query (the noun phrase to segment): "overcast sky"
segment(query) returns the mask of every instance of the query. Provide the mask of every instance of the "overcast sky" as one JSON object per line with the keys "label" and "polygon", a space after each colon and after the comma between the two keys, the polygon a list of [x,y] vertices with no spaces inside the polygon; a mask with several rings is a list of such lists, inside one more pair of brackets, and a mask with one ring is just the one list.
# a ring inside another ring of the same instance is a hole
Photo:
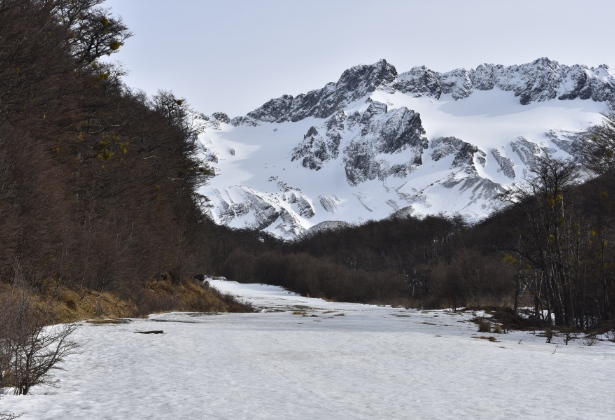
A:
{"label": "overcast sky", "polygon": [[446,71],[461,67],[472,68],[482,63],[521,64],[545,56],[564,64],[615,65],[615,24],[615,0],[272,0],[107,0],[104,5],[120,16],[135,35],[111,58],[121,62],[129,73],[125,80],[129,86],[154,93],[159,89],[171,90],[178,96],[186,99],[195,110],[209,114],[220,110],[232,117],[246,114],[272,98],[287,94],[295,95],[324,87],[326,83],[337,80],[344,70],[358,64],[370,64],[384,58],[402,72],[418,65],[425,65],[433,70]]}

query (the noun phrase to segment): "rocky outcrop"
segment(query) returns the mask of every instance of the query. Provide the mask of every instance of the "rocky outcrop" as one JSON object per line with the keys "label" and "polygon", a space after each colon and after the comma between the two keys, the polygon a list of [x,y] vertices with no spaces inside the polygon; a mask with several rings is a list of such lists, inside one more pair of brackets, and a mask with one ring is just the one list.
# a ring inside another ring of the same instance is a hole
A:
{"label": "rocky outcrop", "polygon": [[338,158],[341,138],[340,132],[343,132],[345,115],[342,112],[335,115],[320,128],[325,132],[321,135],[316,127],[312,126],[304,136],[302,141],[293,150],[291,156],[291,161],[300,160],[303,166],[310,169],[319,170],[327,161]]}
{"label": "rocky outcrop", "polygon": [[[306,218],[314,217],[315,212],[309,200],[299,191],[290,191],[282,194],[282,201],[274,195],[264,193],[242,186],[234,186],[223,192],[216,189],[214,197],[209,197],[208,204],[203,208],[211,218],[219,223],[232,226],[238,220],[247,220],[241,227],[259,230],[270,230],[283,237],[295,237],[302,234],[305,230],[302,225],[298,216]],[[290,211],[283,203],[285,202],[292,205]]]}
{"label": "rocky outcrop", "polygon": [[540,58],[531,63],[508,66],[489,64],[482,64],[474,69],[457,69],[443,73],[436,72],[423,66],[398,74],[395,68],[383,59],[372,65],[359,65],[345,71],[337,82],[327,84],[324,88],[296,96],[286,95],[271,100],[247,115],[248,119],[235,119],[232,124],[253,124],[257,121],[270,122],[298,121],[308,117],[327,118],[339,111],[349,104],[378,89],[389,91],[397,91],[417,97],[428,96],[438,99],[443,95],[450,94],[454,100],[461,100],[470,96],[476,90],[484,91],[496,88],[514,93],[522,105],[550,100],[589,99],[602,102],[615,100],[615,73],[606,64],[596,68],[579,65],[567,66],[546,58]]}
{"label": "rocky outcrop", "polygon": [[473,85],[470,77],[471,73],[464,69],[457,69],[450,72],[444,73],[440,76],[440,83],[442,87],[442,94],[450,94],[456,100],[467,98],[472,92]]}
{"label": "rocky outcrop", "polygon": [[233,126],[237,126],[241,125],[255,127],[259,125],[258,121],[251,117],[247,116],[240,116],[232,119],[231,118],[231,123]]}
{"label": "rocky outcrop", "polygon": [[492,149],[491,152],[492,155],[500,167],[501,168],[497,171],[502,173],[506,176],[511,179],[515,178],[514,164],[512,160],[507,157],[502,155],[498,149]]}
{"label": "rocky outcrop", "polygon": [[403,93],[411,95],[415,97],[430,96],[437,98],[440,98],[442,92],[439,73],[433,71],[423,66],[412,68],[410,71],[400,74],[395,81],[393,85],[393,88]]}
{"label": "rocky outcrop", "polygon": [[567,100],[579,98],[603,102],[615,100],[615,74],[606,64],[593,69],[582,65],[565,66],[546,58],[540,58],[531,63],[519,65],[508,66],[488,64],[482,64],[472,70],[458,69],[445,73],[437,73],[423,67],[416,67],[405,73],[400,74],[393,86],[404,93],[409,93],[415,96],[431,96],[438,99],[444,94],[450,94],[456,100],[463,99],[471,95],[476,90],[491,90],[495,88],[512,92],[519,98],[519,102],[524,105],[534,102],[540,102],[554,99]]}
{"label": "rocky outcrop", "polygon": [[577,161],[582,161],[583,146],[582,144],[586,137],[584,133],[556,130],[550,130],[544,134],[558,147],[569,154],[576,157]]}
{"label": "rocky outcrop", "polygon": [[433,161],[437,161],[450,155],[454,155],[450,168],[461,168],[469,175],[477,175],[477,171],[475,165],[475,161],[484,166],[486,154],[476,146],[455,137],[441,137],[431,141],[431,156]]}
{"label": "rocky outcrop", "polygon": [[[403,107],[388,111],[387,105],[376,101],[371,101],[367,109],[362,113],[356,113],[347,118],[343,112],[338,112],[318,127],[312,126],[303,137],[302,141],[292,150],[291,161],[299,160],[304,167],[319,171],[325,163],[338,158],[340,150],[341,138],[351,138],[344,148],[342,158],[348,183],[353,186],[367,180],[382,179],[392,175],[407,174],[411,167],[421,164],[423,151],[429,144],[423,136],[425,132],[421,124],[420,115]],[[376,155],[399,153],[406,150],[409,157],[406,165],[398,164],[391,168],[383,159],[376,159]]]}
{"label": "rocky outcrop", "polygon": [[537,157],[544,153],[543,149],[538,145],[530,141],[523,137],[519,137],[516,141],[510,143],[513,152],[517,154],[520,159],[526,167],[531,169],[535,167],[537,163]]}
{"label": "rocky outcrop", "polygon": [[220,112],[216,112],[212,114],[212,117],[216,120],[222,123],[229,124],[231,121],[227,114]]}
{"label": "rocky outcrop", "polygon": [[364,97],[368,94],[379,88],[385,87],[394,82],[397,75],[396,69],[385,60],[381,60],[373,65],[360,65],[344,71],[337,83],[329,83],[324,88],[296,96],[285,95],[279,98],[273,99],[266,103],[261,107],[247,114],[251,119],[267,122],[297,121],[309,117],[326,118],[340,110],[350,103]]}
{"label": "rocky outcrop", "polygon": [[467,206],[470,206],[477,203],[482,203],[483,208],[489,208],[491,202],[491,209],[497,208],[497,205],[493,204],[495,198],[504,191],[501,185],[494,182],[492,180],[479,177],[457,178],[451,177],[450,179],[442,183],[444,187],[452,190],[456,189],[459,194],[467,194],[469,195],[465,202]]}

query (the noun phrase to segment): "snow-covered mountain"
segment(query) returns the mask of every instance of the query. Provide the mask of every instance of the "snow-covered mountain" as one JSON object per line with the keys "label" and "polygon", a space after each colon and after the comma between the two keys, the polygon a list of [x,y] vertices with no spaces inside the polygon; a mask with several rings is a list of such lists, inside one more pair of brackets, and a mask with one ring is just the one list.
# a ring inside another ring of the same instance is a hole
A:
{"label": "snow-covered mountain", "polygon": [[573,158],[582,133],[591,125],[599,123],[607,101],[615,100],[615,71],[604,65],[594,68],[579,65],[565,66],[544,57],[528,64],[509,66],[483,64],[472,70],[459,69],[442,74],[420,66],[400,74],[384,59],[372,65],[360,65],[345,71],[337,82],[296,97],[287,95],[271,100],[245,116],[229,119],[223,112],[200,117],[205,128],[200,137],[203,157],[217,174],[200,191],[206,198],[205,211],[219,224],[264,230],[284,238],[295,238],[308,230],[385,218],[394,213],[420,215],[458,213],[476,221],[503,205],[494,197],[507,185],[522,182],[541,153]]}

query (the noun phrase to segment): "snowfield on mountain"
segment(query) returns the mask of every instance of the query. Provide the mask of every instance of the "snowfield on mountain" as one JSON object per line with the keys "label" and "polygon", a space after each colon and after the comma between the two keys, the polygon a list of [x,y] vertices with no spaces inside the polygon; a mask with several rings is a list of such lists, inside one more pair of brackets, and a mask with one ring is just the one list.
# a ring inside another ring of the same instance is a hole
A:
{"label": "snowfield on mountain", "polygon": [[400,74],[384,60],[372,65],[361,65],[345,71],[338,82],[297,97],[285,96],[272,100],[245,116],[231,119],[223,113],[196,117],[206,129],[200,137],[202,156],[217,174],[200,191],[206,198],[204,209],[215,222],[234,227],[264,230],[282,238],[293,239],[324,223],[333,227],[336,222],[355,223],[382,219],[394,214],[430,215],[459,213],[469,220],[480,220],[504,204],[493,198],[507,186],[523,182],[538,156],[547,154],[563,158],[578,159],[577,147],[587,129],[600,121],[609,101],[615,98],[615,73],[607,67],[564,66],[547,59],[519,66],[482,65],[469,71],[461,69],[441,74],[419,66]]}
{"label": "snowfield on mountain", "polygon": [[[5,395],[0,404],[0,410],[22,415],[21,419],[326,419],[416,418],[421,419],[546,419],[611,419],[615,408],[611,385],[615,358],[615,344],[605,340],[593,344],[580,338],[565,345],[562,337],[555,337],[551,344],[531,332],[512,332],[508,334],[477,333],[477,325],[469,320],[483,313],[419,310],[333,302],[299,296],[274,286],[210,280],[212,286],[253,303],[261,312],[246,314],[176,313],[153,315],[146,319],[129,319],[117,324],[81,324],[74,337],[86,345],[82,354],[69,357],[61,370],[54,373],[58,387],[35,386],[27,396]],[[136,334],[136,331],[163,330],[164,334]]]}

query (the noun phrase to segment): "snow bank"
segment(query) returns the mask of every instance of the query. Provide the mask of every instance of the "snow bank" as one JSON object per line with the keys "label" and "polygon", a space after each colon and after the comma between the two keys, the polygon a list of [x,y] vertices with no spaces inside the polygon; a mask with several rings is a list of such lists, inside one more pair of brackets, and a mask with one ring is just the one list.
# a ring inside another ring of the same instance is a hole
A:
{"label": "snow bank", "polygon": [[[254,303],[262,312],[249,314],[206,314],[184,313],[160,314],[122,324],[95,325],[84,323],[75,336],[87,345],[83,354],[70,357],[56,376],[59,388],[35,387],[29,396],[5,396],[0,405],[0,410],[23,414],[23,419],[273,419],[349,419],[398,418],[441,419],[579,418],[610,419],[615,408],[611,387],[615,361],[615,345],[605,341],[586,348],[580,342],[545,344],[544,339],[525,332],[496,335],[497,342],[479,339],[476,325],[468,321],[473,315],[439,311],[424,311],[330,302],[298,296],[277,287],[210,280],[212,286]],[[134,332],[163,329],[163,335],[141,335]]]}

